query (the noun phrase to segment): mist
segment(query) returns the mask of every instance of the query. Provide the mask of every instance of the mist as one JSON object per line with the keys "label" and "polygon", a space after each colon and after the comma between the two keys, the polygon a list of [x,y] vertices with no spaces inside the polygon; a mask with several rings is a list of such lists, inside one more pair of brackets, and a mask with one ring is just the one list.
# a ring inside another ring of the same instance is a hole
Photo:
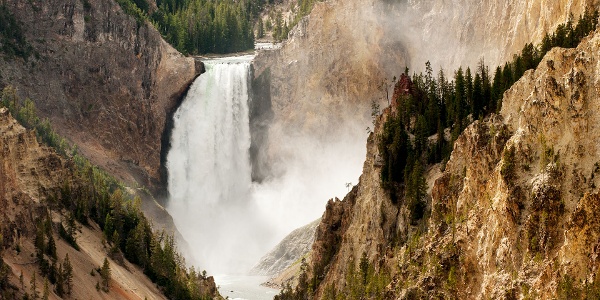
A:
{"label": "mist", "polygon": [[337,197],[341,199],[350,191],[346,184],[357,185],[366,153],[366,133],[363,127],[358,124],[341,124],[340,129],[337,134],[323,140],[318,134],[311,135],[299,133],[292,135],[283,136],[274,134],[277,130],[272,130],[271,141],[277,148],[272,167],[275,175],[260,183],[255,183],[252,187],[253,200],[257,203],[263,218],[269,221],[270,226],[277,229],[266,243],[270,249],[292,230],[310,223],[322,215],[325,209],[325,204],[329,199]]}
{"label": "mist", "polygon": [[189,251],[183,252],[187,263],[213,274],[244,274],[267,252],[292,230],[313,221],[323,214],[327,200],[334,197],[342,198],[348,191],[346,183],[357,184],[365,156],[366,133],[362,125],[342,124],[335,135],[327,139],[275,126],[271,127],[269,155],[269,168],[274,172],[259,183],[251,180],[249,105],[251,92],[249,81],[250,56],[243,58],[214,60],[206,62],[207,72],[199,77],[192,85],[186,98],[174,116],[174,126],[171,143],[172,147],[167,158],[170,197],[167,207],[183,237],[189,245]]}

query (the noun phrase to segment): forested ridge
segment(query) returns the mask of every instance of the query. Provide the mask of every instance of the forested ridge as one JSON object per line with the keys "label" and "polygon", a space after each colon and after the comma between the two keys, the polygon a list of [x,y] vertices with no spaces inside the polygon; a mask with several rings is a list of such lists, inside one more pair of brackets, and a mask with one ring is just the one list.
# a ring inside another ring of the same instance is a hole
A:
{"label": "forested ridge", "polygon": [[216,53],[220,54],[238,52],[253,49],[255,38],[263,38],[267,32],[271,32],[274,41],[279,42],[286,39],[291,28],[297,24],[299,20],[310,12],[316,0],[300,0],[293,4],[290,19],[284,18],[281,11],[270,11],[263,20],[261,14],[266,8],[274,5],[274,0],[157,0],[155,8],[146,0],[117,0],[124,11],[134,16],[140,22],[147,20],[151,21],[169,43],[184,54],[197,54]]}
{"label": "forested ridge", "polygon": [[[546,35],[540,45],[526,44],[519,54],[515,54],[512,60],[491,70],[482,59],[474,70],[460,68],[453,72],[452,78],[441,68],[436,75],[428,61],[424,73],[414,73],[410,77],[408,67],[396,82],[393,96],[386,111],[387,116],[375,139],[379,151],[381,167],[380,179],[382,186],[389,194],[394,205],[407,207],[410,224],[419,230],[425,230],[429,213],[425,175],[427,168],[434,164],[441,163],[443,168],[450,156],[454,143],[463,130],[475,120],[481,120],[500,110],[504,93],[528,70],[536,68],[546,53],[554,47],[574,48],[588,35],[597,28],[599,12],[589,10],[574,23],[573,16],[565,23],[558,26],[554,33]],[[322,299],[386,299],[390,297],[385,288],[393,277],[386,265],[379,265],[377,271],[364,253],[359,262],[353,261],[347,262],[348,271],[343,286],[321,286],[333,257],[339,249],[333,248],[310,266],[304,264],[297,287],[286,286],[274,299],[313,299],[319,289],[323,292]],[[419,237],[418,233],[406,242],[394,237],[389,242],[391,247],[401,247],[405,242],[409,249]],[[379,105],[372,103],[372,114],[375,124],[381,113]],[[452,271],[449,272],[448,281],[452,280]],[[501,172],[508,172],[506,165]],[[453,249],[447,249],[452,254]]]}
{"label": "forested ridge", "polygon": [[[123,184],[90,162],[78,153],[76,147],[71,147],[67,141],[55,133],[48,120],[38,118],[32,99],[19,99],[14,88],[7,86],[0,94],[0,107],[6,107],[19,123],[28,129],[34,130],[40,142],[52,147],[66,159],[71,161],[73,170],[69,178],[63,178],[63,184],[59,190],[50,192],[42,201],[41,217],[37,221],[35,238],[36,256],[35,261],[44,280],[60,296],[69,294],[72,287],[72,272],[68,257],[62,258],[57,257],[56,246],[53,236],[54,232],[79,252],[77,238],[78,224],[91,227],[94,222],[102,229],[107,245],[107,256],[118,262],[125,259],[141,267],[146,275],[155,283],[169,299],[211,299],[213,291],[207,288],[205,272],[199,273],[193,268],[188,268],[183,258],[178,252],[173,236],[161,231],[155,231],[141,210],[141,199],[129,193]],[[0,261],[0,298],[14,299],[16,288],[8,286],[8,272],[4,272],[2,259]],[[97,289],[107,292],[110,275],[110,267],[105,259],[105,264],[90,274],[99,273],[102,280],[98,282]],[[65,219],[57,225],[50,219],[51,211],[60,212]],[[34,287],[31,296],[25,292],[24,298],[34,297]],[[1,245],[0,249],[15,245]]]}
{"label": "forested ridge", "polygon": [[[219,1],[209,0],[157,0],[158,10],[150,15],[153,22],[168,42],[181,51],[189,54],[212,53],[229,53],[247,50],[254,48],[254,39],[253,24],[262,8],[265,4],[264,0],[244,0],[240,1],[226,0]],[[145,0],[136,0],[140,2]]]}

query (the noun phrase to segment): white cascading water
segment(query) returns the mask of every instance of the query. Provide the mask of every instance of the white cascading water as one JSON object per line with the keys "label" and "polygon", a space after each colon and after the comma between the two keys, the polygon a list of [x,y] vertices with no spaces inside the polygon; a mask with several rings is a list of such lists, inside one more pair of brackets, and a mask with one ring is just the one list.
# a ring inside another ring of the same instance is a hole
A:
{"label": "white cascading water", "polygon": [[205,62],[207,72],[200,76],[191,86],[186,98],[174,116],[174,129],[172,134],[171,149],[168,155],[169,185],[170,198],[168,208],[179,230],[186,239],[192,252],[190,256],[196,259],[200,267],[213,272],[233,273],[249,266],[254,261],[245,261],[245,256],[239,256],[240,248],[252,252],[252,244],[247,244],[247,239],[262,231],[256,229],[263,227],[255,217],[254,204],[250,201],[251,173],[249,154],[250,140],[248,99],[250,56],[237,58],[219,59]]}
{"label": "white cascading water", "polygon": [[184,101],[175,114],[170,150],[167,159],[169,178],[168,186],[170,197],[167,208],[180,232],[189,245],[189,252],[182,248],[188,262],[215,275],[244,274],[270,249],[292,230],[313,221],[323,213],[326,201],[333,196],[342,197],[348,190],[344,183],[354,182],[360,174],[365,153],[364,140],[364,127],[353,128],[346,123],[343,127],[347,132],[324,143],[311,136],[278,136],[275,141],[286,158],[283,162],[284,173],[259,183],[251,183],[249,108],[249,72],[252,56],[209,60],[205,62],[206,70],[192,85]]}

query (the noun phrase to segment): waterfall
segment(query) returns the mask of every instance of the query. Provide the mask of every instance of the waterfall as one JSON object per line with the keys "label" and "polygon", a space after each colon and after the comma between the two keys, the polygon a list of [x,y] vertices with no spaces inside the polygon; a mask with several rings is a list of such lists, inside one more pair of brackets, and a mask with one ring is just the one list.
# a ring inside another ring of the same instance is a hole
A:
{"label": "waterfall", "polygon": [[340,134],[324,141],[310,135],[299,134],[289,135],[281,134],[281,128],[274,127],[277,134],[271,137],[277,156],[277,160],[272,162],[281,172],[259,183],[253,183],[251,177],[252,170],[249,150],[251,145],[249,114],[250,94],[250,63],[252,56],[225,58],[206,61],[206,71],[192,85],[185,99],[175,114],[170,150],[167,159],[169,199],[167,209],[173,217],[175,224],[189,246],[189,251],[183,251],[188,262],[213,274],[239,274],[247,271],[269,250],[292,230],[315,220],[322,214],[327,200],[334,196],[343,197],[347,192],[346,183],[356,181],[362,170],[362,162],[365,156],[364,127],[346,123],[340,125]]}
{"label": "waterfall", "polygon": [[190,88],[186,97],[174,116],[174,127],[167,162],[169,173],[168,185],[170,197],[167,209],[173,216],[178,229],[187,241],[192,252],[187,258],[194,258],[194,263],[198,263],[199,267],[214,272],[236,273],[250,267],[256,258],[251,259],[246,255],[240,255],[240,252],[253,252],[252,244],[248,239],[256,239],[256,235],[265,231],[256,229],[262,226],[255,213],[256,208],[251,199],[251,168],[249,154],[250,140],[249,117],[249,80],[251,55],[239,58],[218,59],[205,62],[206,73],[198,77]]}

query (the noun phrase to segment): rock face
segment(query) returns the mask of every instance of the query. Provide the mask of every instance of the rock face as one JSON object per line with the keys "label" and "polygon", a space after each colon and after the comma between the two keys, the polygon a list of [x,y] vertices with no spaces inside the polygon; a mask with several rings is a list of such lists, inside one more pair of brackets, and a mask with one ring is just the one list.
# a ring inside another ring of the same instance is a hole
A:
{"label": "rock face", "polygon": [[165,42],[152,26],[138,23],[134,18],[124,13],[115,1],[109,0],[77,1],[73,0],[25,1],[4,1],[4,3],[21,25],[27,41],[32,45],[35,54],[24,61],[20,59],[0,59],[0,86],[9,84],[16,87],[21,97],[28,97],[35,101],[40,116],[48,117],[58,133],[78,145],[80,152],[112,174],[130,183],[136,182],[157,191],[161,189],[161,152],[166,153],[168,138],[162,136],[171,116],[187,87],[199,73],[202,66],[196,64],[193,58],[185,58]]}
{"label": "rock face", "polygon": [[460,65],[473,67],[482,56],[490,66],[495,66],[511,59],[514,54],[521,50],[526,43],[539,43],[547,32],[552,32],[558,24],[566,22],[571,14],[576,18],[584,13],[585,9],[597,6],[599,2],[595,0],[553,1],[541,0],[501,1],[497,0],[469,1],[464,0],[452,1],[427,0],[423,1],[407,1],[406,7],[395,10],[389,10],[403,30],[398,30],[397,35],[406,44],[412,67],[421,69],[425,61],[431,60],[433,68],[441,67],[455,69]]}
{"label": "rock face", "polygon": [[378,272],[389,272],[393,278],[386,289],[386,299],[407,299],[434,298],[463,299],[576,298],[580,295],[598,295],[600,288],[597,278],[600,265],[597,256],[600,227],[597,220],[597,209],[600,204],[598,146],[600,142],[600,105],[597,101],[600,79],[600,64],[596,55],[600,50],[600,31],[581,42],[577,49],[554,49],[548,53],[536,70],[530,70],[504,95],[501,113],[473,123],[460,135],[443,172],[436,174],[436,167],[430,170],[428,179],[430,216],[424,226],[418,228],[407,224],[406,206],[394,206],[380,185],[375,140],[389,109],[378,121],[375,134],[371,135],[367,144],[368,152],[360,182],[342,201],[329,202],[313,246],[311,270],[321,281],[314,299],[322,297],[327,285],[341,291],[347,283],[348,262],[357,262],[363,252]]}
{"label": "rock face", "polygon": [[390,66],[404,65],[404,56],[400,45],[387,44],[382,26],[377,21],[377,10],[362,1],[327,1],[316,3],[310,15],[301,20],[297,26],[290,32],[289,38],[280,49],[265,51],[261,51],[254,60],[255,76],[260,76],[265,72],[269,72],[271,97],[275,128],[271,131],[292,129],[296,132],[318,132],[324,136],[329,136],[343,126],[332,126],[336,123],[342,124],[355,123],[357,117],[363,123],[367,120],[370,112],[362,103],[368,103],[372,100],[381,101],[385,96],[385,91],[379,88],[378,84],[392,73]]}
{"label": "rock face", "polygon": [[[0,137],[2,141],[0,172],[0,197],[3,201],[2,207],[7,208],[2,212],[5,220],[10,212],[18,208],[17,201],[25,199],[39,203],[41,196],[60,188],[60,178],[68,178],[71,174],[68,164],[63,159],[48,148],[40,146],[33,131],[27,131],[11,116],[6,108],[0,108]],[[3,238],[9,238],[13,234],[4,234]],[[30,222],[18,222],[23,225]],[[3,226],[4,231],[8,228]]]}
{"label": "rock face", "polygon": [[288,235],[272,250],[263,257],[250,271],[251,274],[271,276],[278,274],[293,264],[299,262],[302,258],[308,254],[314,241],[315,231],[320,221],[320,219],[293,231]]}

